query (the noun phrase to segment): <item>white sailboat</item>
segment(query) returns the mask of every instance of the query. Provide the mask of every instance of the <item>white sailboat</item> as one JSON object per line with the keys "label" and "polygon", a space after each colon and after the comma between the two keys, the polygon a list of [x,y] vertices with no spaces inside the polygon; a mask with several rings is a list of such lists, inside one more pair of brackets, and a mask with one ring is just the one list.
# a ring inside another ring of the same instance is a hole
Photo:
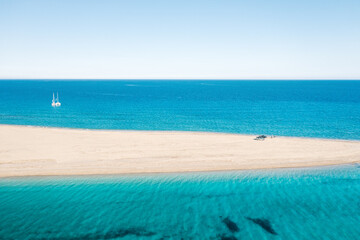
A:
{"label": "white sailboat", "polygon": [[54,107],[56,106],[54,94],[53,92],[53,97],[51,105]]}
{"label": "white sailboat", "polygon": [[61,106],[61,103],[59,101],[59,97],[57,92],[57,96],[55,106],[57,107]]}

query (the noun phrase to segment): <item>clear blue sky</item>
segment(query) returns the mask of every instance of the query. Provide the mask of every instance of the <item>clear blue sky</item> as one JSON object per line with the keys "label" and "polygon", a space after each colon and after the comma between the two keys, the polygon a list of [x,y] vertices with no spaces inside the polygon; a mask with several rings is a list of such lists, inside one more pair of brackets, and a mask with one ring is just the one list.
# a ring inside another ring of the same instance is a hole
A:
{"label": "clear blue sky", "polygon": [[355,0],[217,0],[180,0],[176,1],[140,0],[57,0],[0,0],[0,78],[103,78],[126,79],[299,79],[360,79],[360,0]]}

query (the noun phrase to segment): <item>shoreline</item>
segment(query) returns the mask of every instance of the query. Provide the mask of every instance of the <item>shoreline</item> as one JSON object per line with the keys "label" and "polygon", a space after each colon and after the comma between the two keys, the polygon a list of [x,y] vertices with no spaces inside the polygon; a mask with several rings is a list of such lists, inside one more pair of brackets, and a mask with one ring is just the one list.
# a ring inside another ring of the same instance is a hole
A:
{"label": "shoreline", "polygon": [[[14,127],[34,128],[47,129],[68,130],[91,131],[117,132],[149,132],[172,133],[184,133],[207,134],[212,134],[227,135],[244,136],[248,136],[255,137],[259,135],[266,135],[267,137],[272,136],[261,133],[255,134],[238,133],[209,131],[204,131],[182,130],[146,130],[124,129],[105,129],[85,128],[63,127],[42,126],[38,125],[30,125],[8,124],[0,124],[0,128],[2,126]],[[312,137],[296,136],[274,135],[277,138],[283,138],[292,139],[290,138],[299,139],[322,140],[336,141],[345,142],[360,142],[360,139],[352,139],[330,138]]]}
{"label": "shoreline", "polygon": [[120,174],[137,174],[180,173],[226,171],[275,169],[282,168],[301,168],[360,163],[360,141],[354,140],[289,137],[278,136],[261,141],[253,141],[255,135],[209,132],[173,131],[107,130],[45,127],[41,126],[11,125],[0,124],[0,177],[45,176],[105,175]]}
{"label": "shoreline", "polygon": [[135,177],[142,176],[140,177],[151,176],[172,175],[174,176],[178,174],[184,175],[189,174],[224,173],[238,172],[259,171],[268,171],[295,170],[293,171],[300,170],[311,170],[327,168],[343,168],[360,164],[360,160],[355,162],[343,163],[338,163],[322,165],[303,166],[291,167],[284,167],[262,168],[241,169],[223,170],[207,170],[203,171],[199,170],[189,171],[160,172],[145,172],[123,173],[99,174],[75,174],[43,175],[30,175],[8,176],[0,176],[0,181],[3,179],[17,179],[40,178],[59,178],[64,177],[68,178],[87,177],[102,177],[100,176],[109,177],[116,177],[114,176],[123,177]]}

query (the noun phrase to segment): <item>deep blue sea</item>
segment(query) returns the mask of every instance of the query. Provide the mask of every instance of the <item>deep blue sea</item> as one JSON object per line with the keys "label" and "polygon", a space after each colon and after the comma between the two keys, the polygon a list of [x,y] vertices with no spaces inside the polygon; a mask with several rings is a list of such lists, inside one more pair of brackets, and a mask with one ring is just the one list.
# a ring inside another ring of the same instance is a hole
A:
{"label": "deep blue sea", "polygon": [[[333,167],[200,173],[89,176],[0,178],[0,239],[72,239],[76,240],[95,239],[213,239],[229,240],[240,239],[283,239],[287,240],[330,239],[337,240],[360,239],[360,164]],[[0,124],[12,124],[95,129],[176,130],[221,132],[347,139],[360,140],[360,81],[0,81]],[[59,92],[62,107],[57,108],[51,107],[52,92]]]}
{"label": "deep blue sea", "polygon": [[[348,139],[360,139],[360,81],[0,81],[0,124],[13,124],[95,129],[173,130],[225,132],[235,133],[258,134]],[[59,108],[51,108],[52,92],[59,92],[60,100],[63,105]]]}

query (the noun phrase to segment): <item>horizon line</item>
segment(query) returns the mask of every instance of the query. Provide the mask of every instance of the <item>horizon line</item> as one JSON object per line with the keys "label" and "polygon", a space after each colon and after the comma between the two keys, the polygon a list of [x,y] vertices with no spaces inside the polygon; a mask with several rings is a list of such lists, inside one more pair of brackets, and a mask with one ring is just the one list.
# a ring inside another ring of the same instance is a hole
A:
{"label": "horizon line", "polygon": [[252,79],[243,79],[223,78],[225,79],[217,78],[198,78],[194,79],[186,78],[0,78],[0,81],[12,80],[15,81],[23,80],[44,81],[53,81],[51,80],[58,81],[94,81],[98,80],[113,81],[144,81],[151,80],[156,81],[154,80],[163,81],[215,81],[219,80],[226,81],[360,81],[360,79],[352,78],[354,79],[347,79],[335,78],[337,79],[317,78],[312,79],[310,78],[302,79],[292,78],[288,78],[275,79],[277,78],[265,79],[260,78]]}

